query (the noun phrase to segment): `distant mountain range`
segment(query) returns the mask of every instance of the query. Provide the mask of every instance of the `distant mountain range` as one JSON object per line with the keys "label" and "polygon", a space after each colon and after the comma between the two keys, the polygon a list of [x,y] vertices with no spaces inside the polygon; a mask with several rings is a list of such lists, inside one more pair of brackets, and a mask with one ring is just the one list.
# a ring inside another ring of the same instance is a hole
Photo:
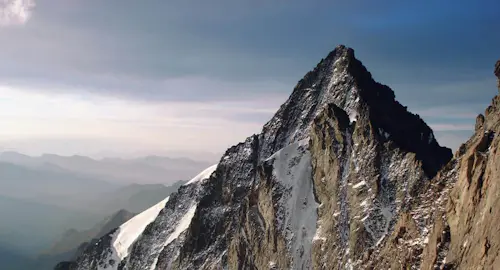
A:
{"label": "distant mountain range", "polygon": [[144,185],[138,184],[127,185],[111,192],[104,193],[99,197],[88,204],[88,209],[100,209],[105,212],[113,213],[119,209],[126,209],[126,210],[134,213],[138,213],[143,211],[177,190],[180,186],[187,181],[179,181],[169,186],[167,186],[160,184],[148,184]]}
{"label": "distant mountain range", "polygon": [[50,249],[43,252],[34,262],[38,266],[37,269],[53,269],[57,262],[73,259],[83,250],[94,241],[105,235],[129,220],[130,219],[135,216],[135,214],[122,209],[101,221],[89,229],[80,231],[73,229],[67,231],[54,243]]}
{"label": "distant mountain range", "polygon": [[[170,187],[158,184],[144,185],[135,184],[118,187],[111,191],[98,193],[101,196],[94,196],[85,201],[83,197],[77,200],[83,203],[79,208],[69,201],[67,206],[63,208],[64,200],[60,206],[0,195],[0,215],[3,219],[0,223],[0,253],[1,269],[12,269],[17,270],[32,269],[27,265],[35,265],[39,270],[50,269],[58,262],[72,259],[78,249],[86,246],[82,245],[102,236],[131,218],[136,213],[140,213],[177,190],[186,181],[179,181]],[[2,260],[5,256],[18,259]]]}
{"label": "distant mountain range", "polygon": [[56,170],[52,169],[48,170],[44,167],[37,168],[33,166],[28,167],[9,163],[0,162],[0,195],[18,199],[30,202],[56,206],[68,209],[83,208],[84,203],[90,198],[100,193],[110,192],[121,187],[121,185],[94,178],[78,173],[62,170],[64,169]]}
{"label": "distant mountain range", "polygon": [[[5,152],[0,155],[0,253],[1,269],[31,269],[28,265],[33,262],[37,269],[51,269],[57,261],[71,259],[78,247],[84,242],[88,242],[105,234],[130,218],[135,213],[139,213],[162,200],[184,183],[178,177],[193,178],[189,171],[195,171],[207,164],[183,158],[174,159],[152,156],[133,160],[117,159],[96,160],[81,156],[65,157],[53,155],[45,155],[38,157],[32,157],[13,152]],[[167,180],[162,183],[160,178]],[[153,184],[149,182],[161,182]]]}
{"label": "distant mountain range", "polygon": [[83,156],[62,156],[50,154],[45,154],[41,156],[33,157],[14,152],[2,152],[0,155],[0,162],[4,162],[32,168],[55,172],[66,172],[77,173],[84,176],[102,180],[112,183],[121,184],[130,184],[134,183],[145,184],[170,184],[183,179],[189,179],[194,175],[211,164],[205,161],[197,161],[186,158],[173,158],[157,156],[150,156],[133,159],[107,158],[98,160]]}

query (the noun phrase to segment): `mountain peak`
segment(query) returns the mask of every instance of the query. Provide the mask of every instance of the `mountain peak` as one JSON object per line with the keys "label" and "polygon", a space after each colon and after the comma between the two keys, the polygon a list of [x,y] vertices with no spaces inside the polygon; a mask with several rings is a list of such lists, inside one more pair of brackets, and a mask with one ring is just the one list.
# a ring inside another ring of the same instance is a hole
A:
{"label": "mountain peak", "polygon": [[297,84],[288,100],[281,107],[274,117],[264,126],[263,133],[266,141],[271,141],[270,145],[264,145],[263,156],[268,156],[289,144],[302,140],[308,136],[312,121],[332,103],[346,112],[351,123],[357,122],[357,125],[369,125],[390,135],[391,140],[406,151],[416,153],[417,159],[423,161],[424,169],[429,177],[434,176],[442,165],[450,159],[452,154],[450,149],[439,146],[429,126],[417,115],[411,113],[395,99],[395,93],[387,86],[376,82],[369,71],[360,61],[356,59],[354,50],[344,45],[338,45],[326,58],[321,60],[315,68],[304,76]]}
{"label": "mountain peak", "polygon": [[355,121],[363,108],[363,103],[373,107],[380,103],[393,103],[395,99],[394,93],[389,87],[380,84],[374,81],[371,74],[363,64],[355,56],[355,51],[351,48],[341,45],[337,45],[334,50],[330,52],[326,58],[321,60],[313,70],[306,74],[304,78],[300,80],[291,98],[296,98],[299,96],[295,91],[310,91],[315,92],[316,96],[315,101],[318,103],[316,115],[329,104],[333,103],[345,111],[349,116],[351,122]]}
{"label": "mountain peak", "polygon": [[341,58],[350,59],[354,59],[354,51],[353,49],[342,44],[340,44],[336,46],[334,50],[330,52],[326,58],[327,60],[330,59],[337,59]]}

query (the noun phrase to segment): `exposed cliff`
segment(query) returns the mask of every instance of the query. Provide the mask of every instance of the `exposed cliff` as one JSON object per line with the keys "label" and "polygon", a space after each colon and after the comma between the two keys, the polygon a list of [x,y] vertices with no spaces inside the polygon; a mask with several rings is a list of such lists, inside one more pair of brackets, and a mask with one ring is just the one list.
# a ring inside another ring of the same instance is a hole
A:
{"label": "exposed cliff", "polygon": [[[484,114],[477,117],[474,135],[465,143],[459,149],[452,160],[432,181],[426,192],[413,199],[411,206],[398,221],[396,228],[389,239],[379,251],[365,262],[376,269],[389,267],[400,268],[409,267],[416,269],[500,269],[500,237],[498,223],[498,218],[500,214],[500,140],[499,136],[500,128],[500,96],[496,96]],[[500,60],[495,67],[495,75],[500,78]]]}

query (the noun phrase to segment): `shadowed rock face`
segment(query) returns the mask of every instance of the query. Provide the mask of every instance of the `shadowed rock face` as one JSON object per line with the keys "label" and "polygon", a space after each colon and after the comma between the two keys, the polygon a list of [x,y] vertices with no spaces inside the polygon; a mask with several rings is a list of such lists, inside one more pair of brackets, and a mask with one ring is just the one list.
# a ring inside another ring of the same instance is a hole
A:
{"label": "shadowed rock face", "polygon": [[[409,213],[422,195],[432,188],[430,180],[452,157],[450,149],[439,146],[430,128],[416,115],[410,113],[398,102],[390,88],[374,81],[371,75],[355,57],[353,50],[344,46],[338,46],[297,84],[290,97],[263,128],[262,132],[227,150],[209,180],[181,187],[177,194],[172,195],[165,208],[136,241],[131,248],[129,256],[117,265],[117,269],[220,269],[221,265],[231,269],[334,269],[348,267],[359,269],[371,264],[376,265],[383,254],[380,249],[390,242],[395,231],[413,217]],[[88,249],[73,269],[95,269],[106,256],[96,255],[111,249],[97,246]],[[186,229],[172,239],[173,232],[182,222],[193,205],[196,209]],[[420,237],[422,224],[414,224],[412,237]]]}
{"label": "shadowed rock face", "polygon": [[[500,202],[500,159],[500,96],[495,96],[485,113],[484,122],[468,142],[463,145],[457,156],[456,168],[458,172],[455,186],[451,192],[447,208],[446,216],[450,229],[451,238],[448,259],[449,264],[461,269],[500,269],[500,236],[499,232]],[[500,60],[495,66],[495,75],[500,77]]]}
{"label": "shadowed rock face", "polygon": [[[495,96],[484,114],[477,117],[475,133],[467,142],[462,145],[453,158],[438,174],[432,181],[426,192],[415,198],[410,208],[399,220],[388,242],[366,261],[371,267],[384,268],[391,266],[397,268],[410,266],[423,269],[500,269],[500,236],[498,228],[500,212],[500,147],[500,96]],[[500,76],[500,60],[495,67],[495,76]]]}

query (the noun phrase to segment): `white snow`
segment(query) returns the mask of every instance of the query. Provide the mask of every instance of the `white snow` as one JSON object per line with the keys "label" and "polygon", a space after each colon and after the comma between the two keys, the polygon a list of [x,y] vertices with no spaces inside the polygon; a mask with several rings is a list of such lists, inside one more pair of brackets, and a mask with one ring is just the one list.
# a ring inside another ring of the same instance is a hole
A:
{"label": "white snow", "polygon": [[428,244],[429,240],[429,236],[428,235],[424,238],[423,242],[424,244]]}
{"label": "white snow", "polygon": [[315,236],[313,237],[313,241],[326,241],[327,239],[326,237],[322,236],[322,230],[321,225],[320,225],[317,230]]}
{"label": "white snow", "polygon": [[357,120],[357,112],[355,111],[351,111],[349,114],[349,118],[351,123],[356,122]]}
{"label": "white snow", "polygon": [[107,270],[117,269],[119,262],[129,254],[130,248],[132,245],[138,238],[149,224],[154,221],[160,212],[165,206],[169,199],[168,197],[157,204],[137,215],[125,223],[120,226],[113,235],[111,242],[112,255],[107,261],[111,260],[115,261],[114,265],[109,267],[105,266],[101,269],[109,269]]}
{"label": "white snow", "polygon": [[358,89],[356,87],[352,87],[349,91],[346,97],[345,104],[343,109],[345,110],[349,117],[351,123],[356,122],[357,120],[358,115],[359,99]]}
{"label": "white snow", "polygon": [[218,164],[215,164],[206,169],[192,179],[184,185],[188,185],[199,182],[200,181],[209,178],[211,175],[216,169]]}
{"label": "white snow", "polygon": [[280,206],[284,208],[283,217],[277,216],[278,222],[278,226],[283,229],[287,240],[287,245],[292,255],[294,268],[299,269],[308,269],[311,265],[311,248],[313,239],[316,235],[317,213],[318,204],[315,200],[313,192],[311,157],[308,147],[308,144],[309,138],[291,144],[272,155],[270,159],[274,158],[274,168],[273,173],[277,180],[285,189],[284,193],[280,201]]}
{"label": "white snow", "polygon": [[[165,242],[163,246],[164,247],[168,246],[171,242],[178,238],[189,226],[197,208],[197,204],[193,204],[186,213],[181,219],[177,225],[174,232],[172,232]],[[158,257],[156,257],[153,262],[150,269],[152,270],[156,269],[157,264],[158,260]],[[206,178],[210,176],[210,174],[208,174]]]}
{"label": "white snow", "polygon": [[431,144],[434,139],[434,136],[432,132],[429,134],[428,143],[429,144]]}
{"label": "white snow", "polygon": [[179,222],[174,232],[170,235],[168,239],[166,240],[165,245],[166,246],[172,242],[174,240],[189,227],[189,226],[197,208],[197,204],[193,204],[187,212],[182,218]]}
{"label": "white snow", "polygon": [[358,189],[361,188],[361,187],[366,185],[366,181],[362,180],[364,181],[361,181],[353,186],[354,189]]}
{"label": "white snow", "polygon": [[386,139],[388,139],[390,136],[390,134],[383,129],[381,128],[379,128],[379,134],[385,138]]}
{"label": "white snow", "polygon": [[352,265],[352,260],[349,258],[346,264],[345,269],[352,270],[354,269]]}
{"label": "white snow", "polygon": [[361,202],[360,205],[361,207],[365,207],[368,206],[368,199],[364,199],[366,200],[363,200],[362,204]]}
{"label": "white snow", "polygon": [[383,234],[377,242],[376,245],[377,247],[389,233],[390,222],[392,219],[394,215],[393,213],[393,209],[390,207],[381,207],[380,210],[382,215],[385,219],[385,225],[383,229],[384,230]]}

